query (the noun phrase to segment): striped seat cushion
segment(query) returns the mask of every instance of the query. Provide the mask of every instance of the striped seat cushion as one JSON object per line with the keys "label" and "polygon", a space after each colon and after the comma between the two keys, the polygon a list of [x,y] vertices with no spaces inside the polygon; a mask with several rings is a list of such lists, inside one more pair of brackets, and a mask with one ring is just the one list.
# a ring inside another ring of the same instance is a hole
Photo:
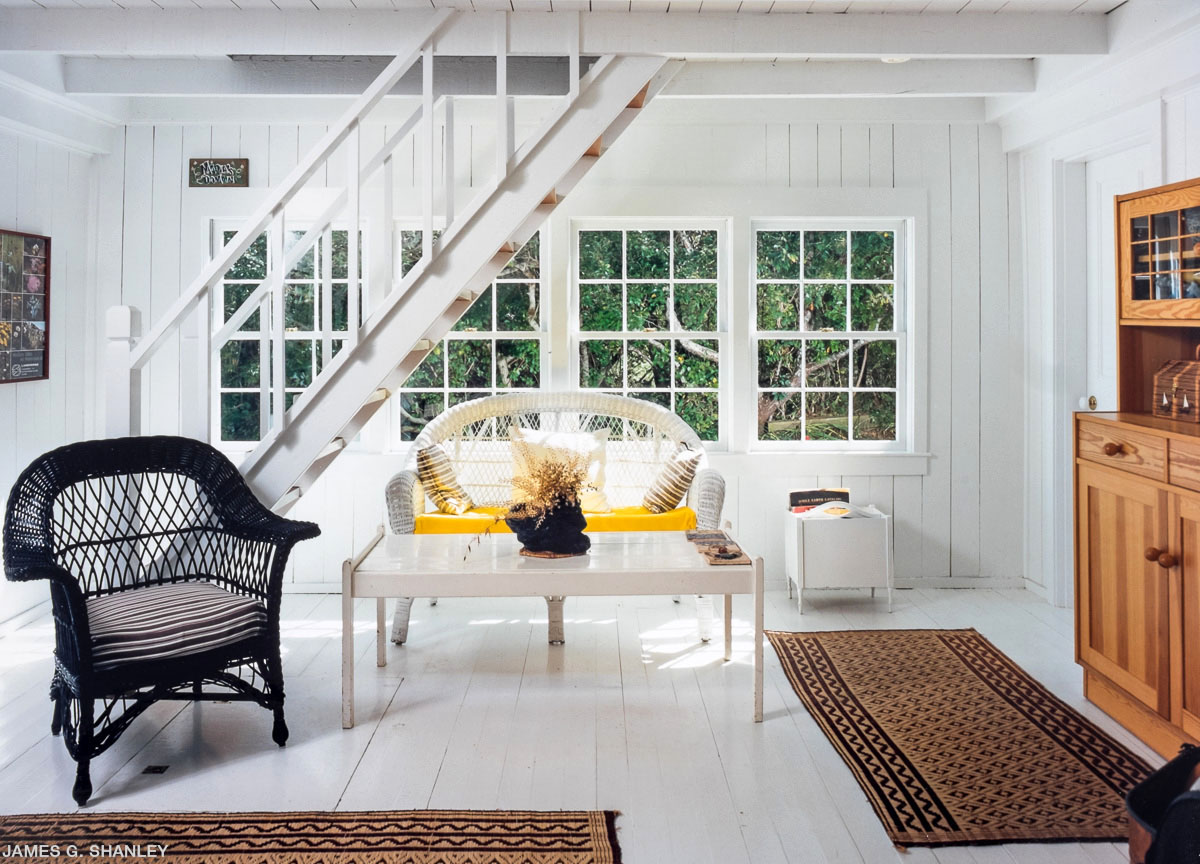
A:
{"label": "striped seat cushion", "polygon": [[93,663],[95,670],[104,670],[128,663],[160,660],[194,654],[234,643],[258,634],[265,628],[266,616],[263,605],[253,598],[232,593],[208,582],[192,581],[138,588],[87,600],[88,619],[92,637]]}
{"label": "striped seat cushion", "polygon": [[664,466],[647,492],[643,500],[643,507],[653,513],[665,513],[677,507],[687,493],[704,452],[683,447]]}
{"label": "striped seat cushion", "polygon": [[418,476],[426,492],[439,511],[454,515],[460,515],[475,506],[470,496],[459,484],[452,464],[444,449],[437,443],[417,451]]}

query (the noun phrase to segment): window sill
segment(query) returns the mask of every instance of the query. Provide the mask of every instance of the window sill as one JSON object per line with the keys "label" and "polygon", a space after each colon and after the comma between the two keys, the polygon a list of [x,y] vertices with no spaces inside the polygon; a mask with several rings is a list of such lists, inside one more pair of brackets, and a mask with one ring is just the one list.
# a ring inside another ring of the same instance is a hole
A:
{"label": "window sill", "polygon": [[814,452],[779,451],[771,452],[733,453],[709,451],[709,464],[723,473],[755,476],[805,475],[810,476],[919,476],[928,474],[931,455],[927,453],[895,452]]}

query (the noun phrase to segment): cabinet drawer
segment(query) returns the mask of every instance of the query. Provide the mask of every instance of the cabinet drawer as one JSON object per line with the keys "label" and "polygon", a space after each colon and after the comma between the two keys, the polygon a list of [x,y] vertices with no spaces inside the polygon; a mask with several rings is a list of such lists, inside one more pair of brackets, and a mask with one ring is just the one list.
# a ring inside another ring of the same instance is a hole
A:
{"label": "cabinet drawer", "polygon": [[1171,439],[1169,453],[1169,483],[1200,492],[1200,443],[1193,443],[1176,439]]}
{"label": "cabinet drawer", "polygon": [[1151,478],[1163,480],[1166,461],[1165,439],[1147,434],[1094,422],[1080,421],[1078,425],[1078,435],[1077,450],[1080,457]]}

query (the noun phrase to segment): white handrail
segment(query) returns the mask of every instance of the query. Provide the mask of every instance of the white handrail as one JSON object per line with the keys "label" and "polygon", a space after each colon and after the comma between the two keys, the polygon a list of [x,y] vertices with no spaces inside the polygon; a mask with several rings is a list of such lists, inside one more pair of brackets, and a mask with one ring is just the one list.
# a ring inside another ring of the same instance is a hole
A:
{"label": "white handrail", "polygon": [[434,14],[431,28],[417,47],[404,55],[398,55],[343,115],[313,150],[264,201],[220,253],[205,266],[197,277],[139,342],[132,353],[130,361],[131,369],[140,369],[147,363],[169,332],[177,326],[196,300],[206,292],[252,244],[267,226],[356,127],[356,121],[373,109],[411,67],[456,12],[443,8]]}

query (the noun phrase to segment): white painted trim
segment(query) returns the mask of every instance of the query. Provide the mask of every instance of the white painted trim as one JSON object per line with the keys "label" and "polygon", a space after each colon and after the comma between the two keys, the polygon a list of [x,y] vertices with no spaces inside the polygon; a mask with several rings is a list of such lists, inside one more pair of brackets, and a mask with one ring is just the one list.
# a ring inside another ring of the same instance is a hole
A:
{"label": "white painted trim", "polygon": [[1020,589],[1025,587],[1024,581],[1020,576],[1008,577],[982,577],[961,576],[957,577],[922,577],[896,578],[895,587],[900,590],[920,588],[987,589]]}
{"label": "white painted trim", "polygon": [[0,127],[25,136],[90,156],[110,152],[115,132],[120,123],[118,119],[4,71],[0,71]]}
{"label": "white painted trim", "polygon": [[[585,55],[617,53],[677,57],[795,57],[966,56],[1027,58],[1042,55],[1103,55],[1109,48],[1105,15],[1056,13],[988,15],[925,14],[919,15],[842,15],[838,14],[766,15],[580,12],[580,52]],[[46,51],[65,54],[130,56],[147,55],[216,56],[234,54],[349,55],[392,54],[408,33],[425,31],[440,10],[341,11],[176,9],[6,9],[0,12],[0,51]],[[554,55],[568,42],[574,16],[515,11],[509,14],[511,53]],[[438,53],[468,56],[494,54],[494,24],[490,15],[464,14],[438,41]]]}

